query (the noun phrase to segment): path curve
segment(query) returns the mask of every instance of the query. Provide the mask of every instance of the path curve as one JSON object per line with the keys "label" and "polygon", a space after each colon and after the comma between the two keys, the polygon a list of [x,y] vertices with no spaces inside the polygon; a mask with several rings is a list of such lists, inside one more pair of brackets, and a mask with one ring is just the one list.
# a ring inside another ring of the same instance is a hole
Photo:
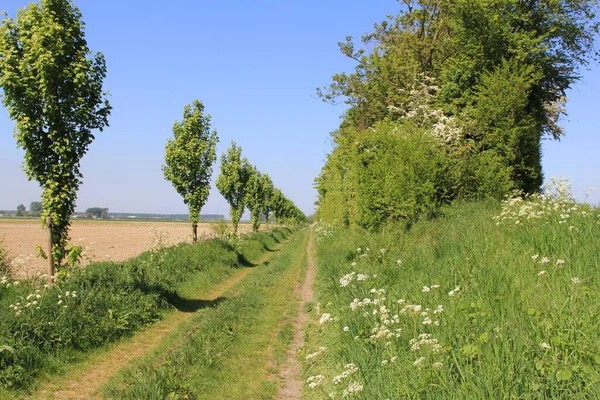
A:
{"label": "path curve", "polygon": [[307,264],[305,278],[301,286],[299,284],[296,290],[299,295],[298,312],[293,328],[293,337],[291,346],[287,353],[285,364],[279,375],[282,384],[275,399],[282,400],[297,400],[302,398],[302,394],[304,383],[301,377],[301,364],[298,360],[298,355],[304,343],[304,330],[309,320],[309,316],[305,309],[305,305],[314,300],[313,284],[315,279],[315,264],[312,256],[313,248],[314,231],[311,228],[310,238],[306,248],[307,256]]}

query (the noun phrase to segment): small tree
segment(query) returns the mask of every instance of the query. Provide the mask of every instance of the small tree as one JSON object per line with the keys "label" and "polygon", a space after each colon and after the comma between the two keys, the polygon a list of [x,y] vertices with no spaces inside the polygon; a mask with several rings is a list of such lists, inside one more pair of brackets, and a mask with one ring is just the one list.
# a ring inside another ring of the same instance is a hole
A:
{"label": "small tree", "polygon": [[41,202],[31,202],[30,207],[30,214],[33,216],[37,216],[41,215],[42,211],[43,211],[43,207]]}
{"label": "small tree", "polygon": [[210,115],[204,115],[204,107],[201,101],[196,100],[190,105],[186,105],[184,109],[184,116],[182,122],[175,122],[173,129],[174,137],[168,139],[165,149],[165,164],[163,170],[165,178],[171,182],[177,191],[184,198],[184,203],[188,206],[190,219],[192,223],[193,241],[197,242],[197,225],[201,209],[208,198],[213,165],[216,159],[216,145],[218,141],[216,130],[210,131]]}
{"label": "small tree", "polygon": [[25,205],[21,204],[17,206],[16,214],[14,215],[19,216],[25,216],[26,210],[26,209]]}
{"label": "small tree", "polygon": [[241,147],[236,145],[232,140],[231,147],[221,156],[221,172],[216,182],[216,186],[230,205],[230,214],[232,221],[234,232],[237,233],[238,225],[244,210],[246,187],[250,173],[250,166],[246,158],[241,159]]}
{"label": "small tree", "polygon": [[246,185],[245,201],[251,213],[251,222],[253,231],[258,231],[261,223],[261,217],[264,206],[263,177],[261,173],[254,167],[250,167],[249,172],[249,176],[247,186]]}
{"label": "small tree", "polygon": [[38,181],[43,190],[42,199],[43,206],[42,223],[46,227],[46,217],[52,217],[52,252],[54,262],[50,272],[60,265],[66,254],[66,246],[68,241],[69,217],[73,212],[78,188],[81,182],[80,161],[94,138],[92,131],[107,126],[111,108],[102,89],[106,69],[104,56],[100,53],[91,54],[84,37],[84,25],[80,12],[70,0],[41,0],[40,4],[31,2],[28,7],[19,10],[16,20],[5,18],[0,25],[0,86],[4,93],[2,101],[7,108],[11,119],[16,121],[16,137],[18,146],[25,150],[24,169],[29,179]]}

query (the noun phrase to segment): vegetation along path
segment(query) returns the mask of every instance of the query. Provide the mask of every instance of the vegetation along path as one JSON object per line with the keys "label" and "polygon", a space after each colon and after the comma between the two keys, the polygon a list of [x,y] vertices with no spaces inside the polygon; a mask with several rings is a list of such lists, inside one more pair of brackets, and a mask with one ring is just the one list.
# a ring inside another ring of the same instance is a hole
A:
{"label": "vegetation along path", "polygon": [[[200,311],[217,305],[223,298],[222,296],[233,288],[256,268],[245,268],[237,272],[224,282],[213,288],[207,293],[198,293],[195,299],[190,299],[189,303],[195,303],[193,307],[181,307],[168,315],[161,321],[131,338],[116,345],[106,353],[100,353],[93,357],[81,366],[73,369],[57,380],[43,383],[33,398],[88,399],[101,397],[100,388],[122,368],[154,351],[171,352],[181,339],[181,335],[189,334],[195,321],[189,321]],[[269,252],[256,263],[257,268],[267,264],[276,252]]]}
{"label": "vegetation along path", "polygon": [[288,351],[294,340],[294,330],[298,328],[297,320],[299,291],[298,284],[306,275],[307,257],[306,251],[310,233],[308,229],[303,229],[291,238],[275,257],[244,279],[233,289],[236,293],[224,293],[228,299],[217,307],[210,308],[199,316],[197,325],[203,328],[187,330],[177,343],[166,351],[154,353],[124,369],[102,389],[102,394],[108,398],[131,399],[161,399],[165,398],[184,399],[272,399],[277,397],[281,386],[280,371],[288,368]]}
{"label": "vegetation along path", "polygon": [[292,343],[287,353],[285,366],[280,370],[280,377],[282,384],[278,393],[277,398],[282,400],[293,399],[300,399],[302,394],[303,384],[301,377],[301,365],[298,361],[297,357],[304,343],[304,335],[305,329],[309,316],[305,309],[307,304],[313,301],[314,298],[313,285],[315,277],[315,269],[313,257],[312,257],[314,234],[311,234],[310,239],[306,248],[306,255],[307,259],[306,270],[303,282],[298,284],[296,291],[300,298],[298,304],[298,313],[294,322]]}

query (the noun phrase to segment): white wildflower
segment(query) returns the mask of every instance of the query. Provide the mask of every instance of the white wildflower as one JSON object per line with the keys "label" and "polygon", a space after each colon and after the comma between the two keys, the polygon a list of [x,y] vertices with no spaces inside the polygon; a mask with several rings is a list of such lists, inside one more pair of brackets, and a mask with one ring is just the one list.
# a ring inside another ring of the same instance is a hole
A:
{"label": "white wildflower", "polygon": [[364,388],[363,385],[356,381],[351,381],[343,392],[342,397],[346,398],[363,391]]}
{"label": "white wildflower", "polygon": [[414,361],[413,364],[415,367],[420,368],[422,363],[425,361],[425,357],[420,357],[420,358]]}
{"label": "white wildflower", "polygon": [[328,313],[323,313],[319,321],[320,324],[324,324],[325,323],[333,320],[333,317]]}

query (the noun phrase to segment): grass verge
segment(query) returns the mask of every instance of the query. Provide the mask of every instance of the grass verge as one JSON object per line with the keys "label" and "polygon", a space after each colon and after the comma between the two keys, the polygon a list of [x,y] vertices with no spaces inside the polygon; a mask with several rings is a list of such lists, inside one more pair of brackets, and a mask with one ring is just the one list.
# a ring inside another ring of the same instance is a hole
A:
{"label": "grass verge", "polygon": [[433,399],[480,399],[503,398],[540,399],[555,398],[600,399],[600,270],[598,263],[600,252],[599,210],[556,197],[552,199],[512,200],[502,204],[491,202],[457,204],[445,209],[445,217],[415,225],[409,233],[389,227],[384,233],[365,233],[321,225],[317,230],[317,298],[305,353],[306,399],[346,398],[369,399],[406,398]]}
{"label": "grass verge", "polygon": [[70,365],[86,358],[89,353],[121,338],[129,336],[141,328],[161,318],[165,313],[175,308],[184,310],[195,305],[189,290],[203,290],[225,280],[237,269],[254,265],[252,261],[273,250],[291,232],[286,229],[251,234],[229,241],[215,239],[194,245],[182,244],[168,248],[157,248],[125,263],[99,263],[72,271],[62,279],[58,285],[50,287],[40,280],[22,282],[2,278],[0,285],[0,345],[8,346],[7,351],[0,351],[0,398],[22,397],[40,375],[57,375],[68,369]]}

